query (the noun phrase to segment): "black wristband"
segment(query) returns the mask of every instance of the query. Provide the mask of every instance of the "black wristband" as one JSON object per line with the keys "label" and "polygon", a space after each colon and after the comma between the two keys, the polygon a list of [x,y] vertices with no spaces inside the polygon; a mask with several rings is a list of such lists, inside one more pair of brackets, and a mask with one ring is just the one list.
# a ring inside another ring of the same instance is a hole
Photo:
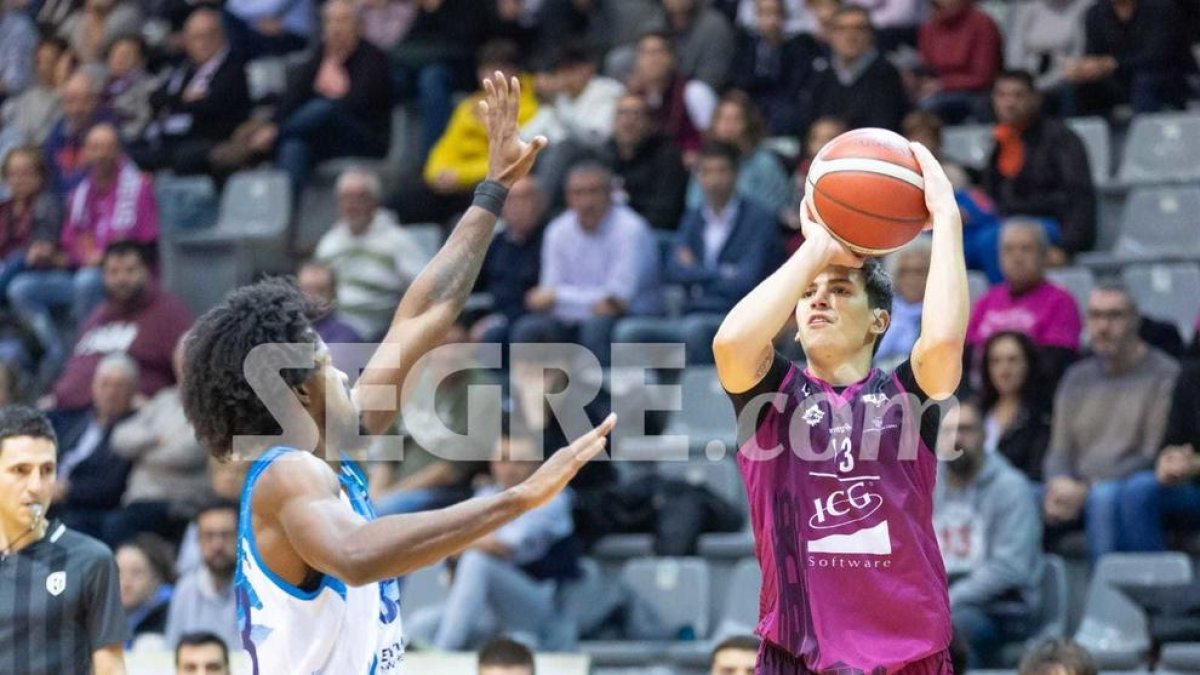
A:
{"label": "black wristband", "polygon": [[472,204],[485,210],[499,217],[504,203],[507,197],[509,190],[497,181],[485,180],[476,187]]}

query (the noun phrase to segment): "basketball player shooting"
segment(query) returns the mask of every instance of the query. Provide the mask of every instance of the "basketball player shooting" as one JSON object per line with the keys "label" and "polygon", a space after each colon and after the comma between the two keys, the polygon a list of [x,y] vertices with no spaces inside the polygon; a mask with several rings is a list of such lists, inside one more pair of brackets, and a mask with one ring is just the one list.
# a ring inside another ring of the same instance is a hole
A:
{"label": "basketball player shooting", "polygon": [[[764,639],[758,656],[757,675],[796,675],[804,673],[950,675],[951,624],[945,573],[931,522],[936,469],[937,414],[924,415],[926,401],[949,398],[958,386],[968,314],[968,294],[960,218],[949,180],[925,147],[911,146],[923,173],[925,202],[932,221],[933,252],[919,336],[908,360],[890,374],[871,368],[873,349],[888,327],[892,287],[878,260],[858,257],[807,212],[803,216],[804,243],[783,266],[734,306],[712,343],[719,377],[734,403],[739,418],[739,465],[747,488],[758,557],[763,575],[759,632]],[[772,341],[793,314],[808,367],[793,365],[773,350]]]}
{"label": "basketball player shooting", "polygon": [[281,391],[319,431],[315,447],[299,440],[259,450],[242,489],[236,584],[238,626],[255,673],[397,674],[403,672],[404,648],[399,610],[399,584],[394,579],[458,552],[523,513],[548,502],[604,446],[615,416],[551,457],[526,481],[494,496],[472,500],[441,510],[375,519],[360,466],[338,453],[361,443],[360,427],[369,434],[381,434],[395,418],[399,388],[417,359],[438,344],[462,308],[478,274],[508,188],[528,173],[545,138],[524,142],[517,135],[519,84],[497,73],[483,84],[487,95],[479,107],[489,135],[488,179],[478,187],[474,201],[442,248],[405,293],[383,342],[351,391],[347,376],[331,365],[328,349],[309,325],[310,307],[298,290],[278,279],[238,290],[199,320],[188,336],[183,391],[185,411],[199,439],[216,457],[227,458],[238,435],[270,436],[289,429],[273,416],[243,374],[253,349],[262,345],[303,344],[316,349],[313,367],[280,369]]}

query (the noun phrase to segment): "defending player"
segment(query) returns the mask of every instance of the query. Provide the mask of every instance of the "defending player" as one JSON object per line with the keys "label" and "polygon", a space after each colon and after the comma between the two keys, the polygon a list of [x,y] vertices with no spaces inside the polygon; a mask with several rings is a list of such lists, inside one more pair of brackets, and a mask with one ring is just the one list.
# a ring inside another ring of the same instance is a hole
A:
{"label": "defending player", "polygon": [[[331,365],[327,348],[315,334],[306,315],[310,308],[296,289],[277,279],[238,290],[199,320],[188,337],[183,397],[185,410],[201,442],[217,457],[227,457],[236,436],[279,434],[279,423],[248,383],[243,369],[252,350],[266,344],[313,344],[317,352],[315,368],[281,370],[280,398],[291,399],[299,414],[318,428],[316,454],[278,445],[264,451],[249,469],[242,495],[236,587],[240,634],[256,673],[396,674],[402,672],[404,652],[396,578],[459,551],[524,512],[548,502],[590,458],[600,451],[615,421],[613,417],[550,458],[526,482],[492,497],[472,500],[443,510],[375,519],[361,468],[337,454],[351,446],[360,425],[370,434],[382,433],[394,419],[398,390],[416,359],[438,344],[462,308],[476,278],[508,188],[528,172],[545,139],[524,143],[517,135],[519,84],[498,74],[484,83],[487,99],[479,106],[489,134],[489,177],[476,192],[476,198],[444,246],[405,293],[382,345],[351,391],[346,376]],[[289,446],[312,447],[297,438]]]}
{"label": "defending player", "polygon": [[[806,215],[802,224],[806,241],[790,260],[731,309],[712,344],[719,376],[739,412],[739,463],[748,492],[758,557],[763,574],[759,632],[764,639],[756,666],[759,675],[794,675],[808,672],[950,674],[951,625],[945,574],[931,520],[936,461],[937,418],[923,413],[926,400],[948,398],[958,386],[968,314],[968,294],[960,218],[950,184],[940,166],[923,146],[912,146],[924,173],[926,202],[932,218],[933,250],[920,334],[909,359],[890,374],[870,368],[874,347],[888,327],[892,285],[878,262],[857,257]],[[793,313],[808,362],[803,370],[773,351],[772,340]]]}

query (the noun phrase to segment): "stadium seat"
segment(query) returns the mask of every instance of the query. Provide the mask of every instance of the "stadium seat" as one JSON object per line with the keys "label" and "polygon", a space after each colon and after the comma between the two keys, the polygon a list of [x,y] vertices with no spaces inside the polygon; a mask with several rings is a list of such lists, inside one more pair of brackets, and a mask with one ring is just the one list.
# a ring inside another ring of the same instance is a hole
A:
{"label": "stadium seat", "polygon": [[155,175],[154,182],[156,199],[158,203],[160,224],[165,234],[169,230],[195,230],[211,227],[218,221],[220,201],[214,181],[211,177],[202,175],[192,176],[176,176],[168,172],[162,172]]}
{"label": "stadium seat", "polygon": [[740,512],[745,513],[747,509],[747,499],[739,470],[733,458],[727,458],[716,461],[710,461],[705,458],[696,457],[684,462],[663,461],[657,463],[657,471],[660,476],[683,481],[692,485],[705,487],[737,508]]}
{"label": "stadium seat", "polygon": [[1107,122],[1101,117],[1068,118],[1067,124],[1081,139],[1084,144],[1095,185],[1100,186],[1107,186],[1112,180],[1112,158],[1110,134]]}
{"label": "stadium seat", "polygon": [[1087,306],[1088,298],[1095,284],[1095,279],[1091,270],[1085,267],[1068,267],[1047,270],[1046,275],[1050,282],[1067,290],[1074,298],[1081,310]]}
{"label": "stadium seat", "polygon": [[1160,653],[1160,658],[1158,663],[1157,672],[1188,673],[1200,673],[1200,642],[1193,642],[1189,643],[1171,643],[1164,645]]}
{"label": "stadium seat", "polygon": [[1022,643],[1013,643],[1005,645],[1001,655],[1002,665],[1015,667],[1027,649],[1047,639],[1066,637],[1067,631],[1069,594],[1066,563],[1060,556],[1047,553],[1040,587],[1042,606],[1037,621],[1037,628],[1033,635]]}
{"label": "stadium seat", "polygon": [[720,642],[733,636],[753,634],[759,620],[759,596],[762,581],[760,567],[754,558],[739,560],[728,581],[723,606],[719,613],[720,618],[710,639],[705,641],[681,643],[672,646],[669,651],[670,658],[677,670],[690,671],[701,671],[707,663],[713,648]]}
{"label": "stadium seat", "polygon": [[1200,155],[1200,114],[1192,112],[1139,115],[1134,118],[1125,145],[1125,151],[1118,178],[1122,184],[1140,184],[1174,182],[1191,182],[1200,180],[1200,164],[1197,160]]}
{"label": "stadium seat", "polygon": [[702,557],[720,559],[738,559],[754,555],[755,551],[755,544],[753,534],[749,529],[745,529],[741,532],[725,533],[711,533],[701,535],[698,542],[698,552]]}
{"label": "stadium seat", "polygon": [[1117,588],[1121,585],[1137,585],[1176,584],[1189,582],[1193,572],[1187,555],[1177,552],[1168,553],[1130,554],[1121,553],[1105,555],[1097,564],[1089,587],[1083,617],[1074,639],[1092,653],[1101,669],[1137,669],[1143,665],[1150,643],[1147,619],[1142,609],[1136,605]]}
{"label": "stadium seat", "polygon": [[217,228],[232,234],[261,237],[279,237],[284,233],[291,219],[292,196],[287,173],[275,170],[251,170],[235,173],[226,184],[222,194]]}
{"label": "stadium seat", "polygon": [[287,83],[287,65],[284,59],[279,57],[265,57],[248,62],[245,67],[246,78],[251,101],[258,103],[269,101],[282,95],[286,89]]}
{"label": "stadium seat", "polygon": [[733,452],[736,444],[736,421],[731,402],[721,386],[714,367],[691,367],[684,372],[681,381],[683,396],[683,408],[672,420],[668,433],[678,433],[690,435],[693,447],[705,448],[710,441],[717,440],[726,443],[726,451]]}
{"label": "stadium seat", "polygon": [[1120,258],[1126,257],[1188,255],[1200,256],[1200,186],[1160,186],[1137,188],[1130,193],[1123,207],[1118,238],[1113,251]]}
{"label": "stadium seat", "polygon": [[1128,266],[1123,271],[1123,281],[1137,301],[1141,313],[1150,317],[1175,323],[1185,343],[1190,343],[1194,330],[1194,322],[1200,311],[1200,266],[1192,263],[1163,264]]}
{"label": "stadium seat", "polygon": [[948,159],[972,169],[982,169],[987,163],[994,144],[993,131],[991,125],[965,125],[945,128],[943,135],[943,155]]}
{"label": "stadium seat", "polygon": [[990,289],[990,283],[986,275],[982,272],[975,270],[969,270],[967,276],[970,300],[972,306]]}
{"label": "stadium seat", "polygon": [[654,548],[654,536],[650,534],[613,534],[601,538],[592,548],[591,555],[599,559],[616,560],[624,560],[652,556]]}

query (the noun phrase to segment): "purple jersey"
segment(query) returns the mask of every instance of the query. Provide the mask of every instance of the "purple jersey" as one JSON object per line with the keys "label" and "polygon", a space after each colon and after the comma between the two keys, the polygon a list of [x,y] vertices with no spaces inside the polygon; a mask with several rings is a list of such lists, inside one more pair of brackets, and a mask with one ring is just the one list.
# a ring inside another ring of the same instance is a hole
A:
{"label": "purple jersey", "polygon": [[865,379],[840,391],[799,369],[777,354],[770,372],[758,386],[743,394],[730,394],[741,419],[738,461],[747,489],[758,558],[763,574],[758,633],[766,640],[800,658],[811,672],[890,674],[948,649],[952,632],[945,571],[932,523],[933,497],[936,474],[937,405],[931,402],[928,416],[922,411],[927,399],[917,385],[908,361],[889,374],[873,369]]}

